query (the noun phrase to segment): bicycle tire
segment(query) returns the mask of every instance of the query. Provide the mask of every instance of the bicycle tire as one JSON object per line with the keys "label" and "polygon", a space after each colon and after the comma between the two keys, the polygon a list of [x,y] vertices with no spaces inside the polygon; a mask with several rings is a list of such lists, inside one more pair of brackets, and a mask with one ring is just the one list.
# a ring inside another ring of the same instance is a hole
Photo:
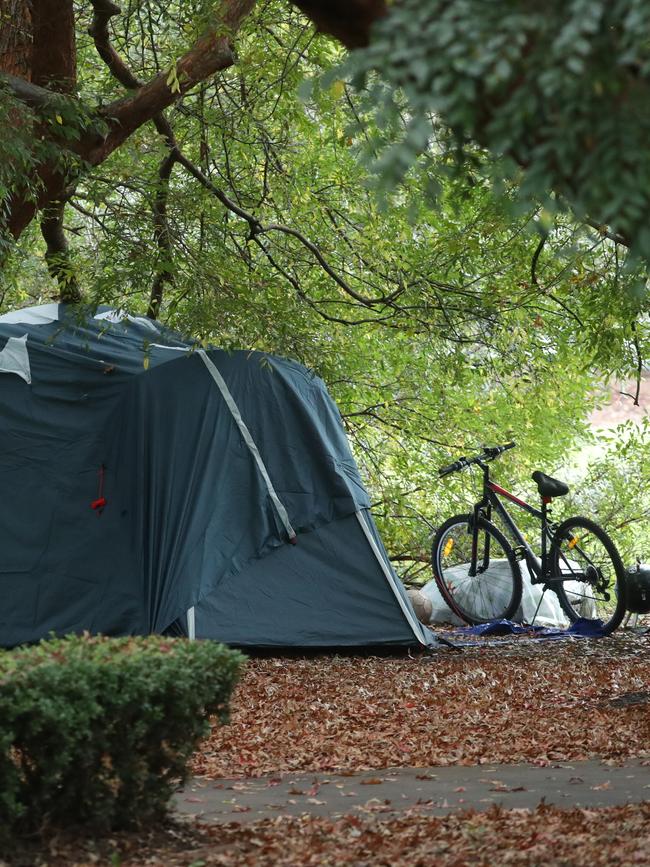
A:
{"label": "bicycle tire", "polygon": [[[601,620],[605,634],[611,634],[622,622],[626,609],[626,572],[617,549],[610,537],[597,523],[585,517],[575,516],[562,522],[555,532],[550,553],[550,564],[553,577],[570,574],[575,577],[551,584],[566,615],[572,623],[581,618],[595,622]],[[571,588],[566,586],[568,580],[577,581],[583,588]]]}
{"label": "bicycle tire", "polygon": [[[487,570],[475,576],[469,576],[468,569],[462,569],[470,563],[472,538],[469,526],[474,516],[467,514],[451,517],[438,529],[432,543],[431,559],[434,578],[443,599],[454,614],[471,626],[499,619],[511,619],[521,604],[522,592],[522,580],[520,568],[512,546],[497,527],[485,519],[478,518],[479,534],[487,534],[490,540],[490,551],[503,555],[497,558],[491,555]],[[456,553],[451,558],[454,548]]]}

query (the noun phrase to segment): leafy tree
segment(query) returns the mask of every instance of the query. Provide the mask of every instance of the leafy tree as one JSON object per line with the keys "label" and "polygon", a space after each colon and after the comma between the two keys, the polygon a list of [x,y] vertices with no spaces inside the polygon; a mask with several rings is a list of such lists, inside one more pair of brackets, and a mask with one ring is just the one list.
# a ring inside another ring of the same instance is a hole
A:
{"label": "leafy tree", "polygon": [[479,143],[499,158],[495,179],[516,178],[526,199],[541,200],[554,209],[570,204],[575,213],[605,233],[610,225],[617,239],[647,260],[650,256],[650,160],[646,146],[650,125],[647,94],[650,83],[650,48],[647,38],[650,10],[643,0],[557,0],[535,9],[522,0],[484,3],[478,0],[397,0],[388,6],[383,2],[359,2],[351,4],[359,14],[355,24],[347,24],[330,4],[309,1],[300,4],[327,30],[354,47],[370,37],[369,47],[353,54],[348,69],[359,84],[371,78],[370,100],[377,108],[377,120],[384,124],[401,111],[400,94],[404,94],[410,118],[406,134],[382,155],[377,165],[384,183],[396,184],[435,134],[444,151],[464,160],[473,158],[470,142]]}
{"label": "leafy tree", "polygon": [[[409,137],[410,114],[388,116],[382,128],[373,123],[374,108],[339,76],[344,52],[334,40],[314,37],[313,26],[286,2],[258,2],[244,15],[244,4],[222,3],[214,19],[212,4],[196,0],[188,3],[133,3],[122,13],[105,1],[77,5],[72,42],[75,64],[68,63],[68,93],[53,74],[46,95],[27,79],[18,35],[0,106],[13,131],[0,145],[6,225],[20,235],[18,244],[7,244],[2,275],[4,308],[51,299],[54,289],[40,258],[44,250],[62,296],[129,307],[226,347],[250,346],[296,357],[327,379],[370,484],[389,550],[410,574],[426,559],[428,529],[467,498],[472,486],[466,476],[440,484],[433,469],[454,454],[515,435],[522,447],[499,471],[522,481],[541,462],[553,472],[586,432],[586,416],[593,397],[594,370],[630,376],[648,354],[644,294],[635,291],[639,273],[627,268],[619,240],[536,203],[522,207],[515,183],[507,180],[495,197],[489,179],[496,162],[482,147],[465,145],[469,158],[460,168],[447,131],[435,124],[436,139],[381,204],[373,191],[363,157],[379,155],[391,141]],[[351,3],[339,20],[362,40],[373,3]],[[242,14],[227,36],[220,36],[221,17]],[[16,232],[18,215],[39,215]],[[318,84],[298,98],[304,77]],[[45,7],[32,3],[34,17],[30,29]],[[93,140],[97,160],[82,150]],[[436,187],[435,203],[421,192]],[[237,63],[226,47],[236,43]],[[210,27],[217,40],[203,40]]]}

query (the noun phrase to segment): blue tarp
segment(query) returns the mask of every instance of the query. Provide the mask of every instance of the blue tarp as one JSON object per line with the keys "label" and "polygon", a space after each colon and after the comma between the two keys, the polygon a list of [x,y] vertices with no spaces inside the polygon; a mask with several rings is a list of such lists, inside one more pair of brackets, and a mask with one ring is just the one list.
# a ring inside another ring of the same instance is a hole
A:
{"label": "blue tarp", "polygon": [[521,625],[505,619],[494,620],[477,625],[458,628],[449,633],[454,639],[466,636],[493,636],[524,635],[530,638],[543,639],[570,638],[598,638],[603,637],[607,634],[603,627],[603,621],[579,618],[566,629],[551,628],[531,625]]}

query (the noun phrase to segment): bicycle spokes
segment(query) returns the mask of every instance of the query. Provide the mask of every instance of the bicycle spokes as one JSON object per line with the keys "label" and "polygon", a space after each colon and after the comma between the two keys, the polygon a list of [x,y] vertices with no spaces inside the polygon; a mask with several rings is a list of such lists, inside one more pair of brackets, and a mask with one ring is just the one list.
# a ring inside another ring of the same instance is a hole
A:
{"label": "bicycle spokes", "polygon": [[611,556],[597,536],[586,532],[581,534],[570,534],[559,547],[558,566],[558,573],[550,577],[557,582],[560,578],[567,599],[577,616],[606,621],[610,618],[612,609],[616,607],[618,601],[616,595],[617,575]]}
{"label": "bicycle spokes", "polygon": [[513,568],[509,558],[510,553],[496,536],[482,524],[472,528],[466,520],[460,520],[445,527],[436,545],[437,555],[434,569],[455,611],[468,622],[479,622],[512,615],[512,603],[517,585],[513,575]]}

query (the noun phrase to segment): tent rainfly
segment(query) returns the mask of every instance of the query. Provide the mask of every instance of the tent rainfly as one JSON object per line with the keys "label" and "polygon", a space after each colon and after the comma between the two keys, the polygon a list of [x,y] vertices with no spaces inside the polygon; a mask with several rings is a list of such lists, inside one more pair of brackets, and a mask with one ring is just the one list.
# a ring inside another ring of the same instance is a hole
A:
{"label": "tent rainfly", "polygon": [[392,569],[369,510],[369,501],[348,445],[339,414],[322,381],[298,363],[259,352],[227,352],[187,342],[157,322],[102,308],[82,317],[76,308],[53,304],[0,315],[0,531],[3,545],[0,561],[0,645],[10,647],[49,635],[84,631],[116,635],[174,632],[243,646],[314,647],[432,644],[431,634],[419,624],[401,584]]}

